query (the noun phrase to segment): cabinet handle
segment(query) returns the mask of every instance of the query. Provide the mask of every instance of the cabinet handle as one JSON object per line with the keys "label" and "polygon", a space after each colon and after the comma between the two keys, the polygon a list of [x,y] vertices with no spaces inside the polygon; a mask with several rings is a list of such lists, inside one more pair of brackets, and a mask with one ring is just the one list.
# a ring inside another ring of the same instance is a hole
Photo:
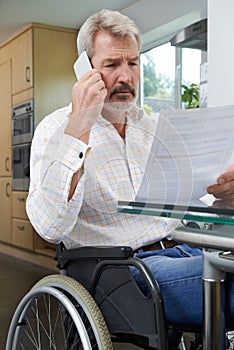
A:
{"label": "cabinet handle", "polygon": [[30,82],[30,68],[28,65],[25,70],[25,74],[26,82]]}
{"label": "cabinet handle", "polygon": [[25,198],[23,197],[17,197],[17,200],[20,202],[25,202]]}
{"label": "cabinet handle", "polygon": [[8,181],[6,184],[6,196],[9,197],[10,197],[10,184]]}
{"label": "cabinet handle", "polygon": [[17,229],[20,231],[24,231],[25,230],[25,226],[21,225],[20,227],[18,224]]}
{"label": "cabinet handle", "polygon": [[11,158],[7,157],[5,159],[5,169],[6,171],[10,171],[10,165],[9,167],[10,163],[10,161],[9,163],[10,159]]}

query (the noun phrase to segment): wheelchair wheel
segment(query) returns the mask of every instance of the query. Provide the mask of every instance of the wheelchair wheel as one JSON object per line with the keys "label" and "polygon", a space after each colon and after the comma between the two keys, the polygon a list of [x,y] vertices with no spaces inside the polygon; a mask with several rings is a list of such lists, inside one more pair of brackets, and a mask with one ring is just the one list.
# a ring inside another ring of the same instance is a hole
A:
{"label": "wheelchair wheel", "polygon": [[6,350],[34,349],[47,350],[70,350],[74,349],[79,350],[89,350],[93,349],[102,350],[109,350],[113,349],[111,339],[103,317],[101,312],[93,299],[86,289],[78,282],[71,278],[63,275],[53,275],[44,278],[34,285],[30,291],[21,301],[16,310],[11,322],[7,339]]}

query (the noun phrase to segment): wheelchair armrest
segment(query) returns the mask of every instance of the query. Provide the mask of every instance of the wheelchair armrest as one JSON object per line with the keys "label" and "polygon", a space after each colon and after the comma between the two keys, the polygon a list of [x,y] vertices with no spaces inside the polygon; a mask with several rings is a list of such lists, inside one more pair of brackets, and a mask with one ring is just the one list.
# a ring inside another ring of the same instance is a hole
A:
{"label": "wheelchair armrest", "polygon": [[63,265],[70,260],[79,260],[102,259],[126,259],[134,255],[133,249],[128,246],[84,246],[72,249],[67,250],[63,244],[58,244],[56,251],[56,255],[55,259],[59,261],[60,266],[62,261]]}

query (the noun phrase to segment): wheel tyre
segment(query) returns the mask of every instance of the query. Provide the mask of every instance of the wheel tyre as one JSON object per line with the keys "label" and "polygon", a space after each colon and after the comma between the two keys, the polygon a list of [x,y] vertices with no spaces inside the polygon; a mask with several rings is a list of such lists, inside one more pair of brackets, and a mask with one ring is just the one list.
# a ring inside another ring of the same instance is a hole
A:
{"label": "wheel tyre", "polygon": [[34,285],[31,289],[20,302],[13,316],[10,326],[7,339],[6,350],[30,349],[51,350],[69,349],[89,350],[93,349],[100,350],[112,350],[113,348],[109,332],[102,314],[94,300],[90,294],[80,283],[69,277],[62,275],[52,275],[44,278]]}
{"label": "wheel tyre", "polygon": [[65,275],[55,274],[57,275],[53,275],[47,276],[42,279],[33,286],[34,289],[43,285],[47,285],[58,289],[64,291],[74,298],[78,302],[88,319],[90,323],[98,343],[98,350],[112,350],[113,347],[109,331],[101,311],[93,298],[84,286],[77,281],[70,277]]}

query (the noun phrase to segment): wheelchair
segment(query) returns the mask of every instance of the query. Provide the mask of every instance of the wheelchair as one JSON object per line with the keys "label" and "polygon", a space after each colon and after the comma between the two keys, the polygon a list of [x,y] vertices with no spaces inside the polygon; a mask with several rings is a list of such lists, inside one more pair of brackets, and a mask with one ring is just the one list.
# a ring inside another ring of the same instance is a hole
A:
{"label": "wheelchair", "polygon": [[[49,350],[47,349],[86,350],[94,349],[103,350],[113,350],[115,342],[120,343],[131,343],[143,349],[156,349],[160,350],[177,349],[199,349],[201,342],[197,340],[200,336],[201,330],[189,325],[174,326],[166,324],[164,314],[163,299],[158,285],[148,268],[141,259],[135,257],[132,248],[124,246],[114,247],[83,247],[67,250],[62,243],[56,247],[56,258],[60,274],[47,276],[36,283],[20,302],[13,316],[9,329],[6,345],[6,350],[32,349]],[[150,290],[150,295],[144,295],[135,282],[130,271],[130,266],[136,268],[143,276]],[[193,341],[186,345],[181,339],[182,332],[191,332],[195,334]],[[180,343],[180,347],[174,344]]]}

